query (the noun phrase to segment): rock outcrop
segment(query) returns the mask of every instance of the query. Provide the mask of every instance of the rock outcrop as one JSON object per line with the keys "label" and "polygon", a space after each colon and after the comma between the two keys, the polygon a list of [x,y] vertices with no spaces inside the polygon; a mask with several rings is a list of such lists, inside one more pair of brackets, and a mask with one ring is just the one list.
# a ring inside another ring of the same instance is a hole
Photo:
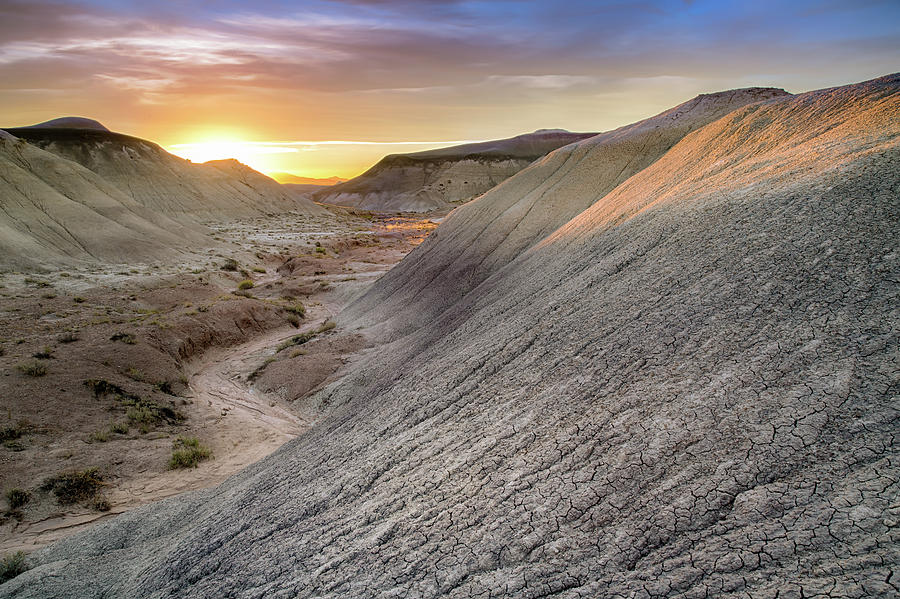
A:
{"label": "rock outcrop", "polygon": [[313,197],[316,201],[353,207],[380,212],[423,212],[450,207],[478,196],[526,167],[535,160],[562,146],[595,135],[591,133],[573,133],[562,130],[540,130],[533,133],[507,139],[462,145],[416,153],[389,155],[358,177],[316,192]]}
{"label": "rock outcrop", "polygon": [[[434,271],[427,255],[463,254],[456,214],[412,257],[421,267],[396,290],[433,319],[371,355],[349,376],[316,398],[331,411],[313,429],[217,488],[148,506],[59,543],[30,558],[34,567],[0,588],[9,597],[566,597],[849,597],[897,595],[900,456],[897,449],[900,276],[900,75],[865,83],[793,96],[770,94],[657,144],[659,128],[631,149],[622,178],[599,157],[619,161],[618,153],[577,147],[545,160],[564,172],[541,193],[537,163],[498,188],[524,224],[535,213],[577,212],[563,223],[538,218],[530,236],[500,217],[485,221],[479,234],[494,239],[481,252],[488,274],[469,281],[450,266]],[[431,284],[465,289],[433,311]],[[598,190],[578,212],[561,190]]]}

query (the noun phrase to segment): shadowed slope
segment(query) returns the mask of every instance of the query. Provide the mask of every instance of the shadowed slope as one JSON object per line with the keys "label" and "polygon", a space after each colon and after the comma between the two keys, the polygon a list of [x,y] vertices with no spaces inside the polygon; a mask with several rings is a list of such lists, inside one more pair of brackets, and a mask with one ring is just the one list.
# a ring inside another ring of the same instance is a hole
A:
{"label": "shadowed slope", "polygon": [[617,186],[655,161],[687,134],[744,105],[789,95],[785,91],[766,88],[750,88],[700,96],[651,118],[559,149],[476,200],[458,209],[418,248],[377,283],[371,292],[346,311],[345,318],[369,325],[373,322],[389,321],[383,326],[395,335],[422,326],[521,253],[593,204]]}
{"label": "shadowed slope", "polygon": [[93,171],[151,210],[170,215],[188,215],[200,218],[217,220],[293,211],[313,215],[324,214],[325,210],[310,201],[287,192],[275,181],[234,160],[226,160],[197,165],[168,153],[154,143],[125,135],[100,130],[25,127],[6,129],[12,134],[48,151],[78,163]]}
{"label": "shadowed slope", "polygon": [[595,135],[591,133],[573,133],[562,130],[540,130],[535,132],[506,139],[468,144],[408,154],[388,155],[363,174],[351,180],[316,192],[313,197],[318,201],[383,212],[396,211],[411,211],[422,212],[449,207],[452,203],[468,200],[488,190],[529,165],[533,161],[562,146]]}
{"label": "shadowed slope", "polygon": [[747,106],[695,132],[566,226],[500,268],[431,323],[377,353],[352,376],[319,395],[332,412],[312,430],[218,488],[138,510],[51,547],[34,558],[36,567],[0,588],[13,597],[371,597],[614,597],[879,596],[898,592],[892,573],[900,563],[896,533],[899,471],[896,444],[900,262],[895,241],[900,235],[900,77]]}
{"label": "shadowed slope", "polygon": [[174,255],[189,248],[201,239],[200,227],[188,227],[142,206],[101,177],[79,165],[33,146],[4,132],[0,132],[0,261],[0,267],[14,269],[55,268],[86,261],[139,262]]}

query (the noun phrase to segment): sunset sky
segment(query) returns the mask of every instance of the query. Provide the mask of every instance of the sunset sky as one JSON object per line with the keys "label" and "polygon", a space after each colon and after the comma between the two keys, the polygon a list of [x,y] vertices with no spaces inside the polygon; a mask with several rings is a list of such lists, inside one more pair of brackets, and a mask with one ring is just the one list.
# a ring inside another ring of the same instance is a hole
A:
{"label": "sunset sky", "polygon": [[309,177],[355,176],[387,153],[416,151],[456,142],[506,137],[541,128],[602,131],[649,116],[700,93],[754,85],[782,87],[793,92],[859,81],[900,70],[900,2],[894,0],[764,2],[678,1],[641,2],[504,0],[491,1],[367,0],[140,2],[101,0],[62,3],[0,1],[0,125],[17,127],[71,114],[97,119],[113,130],[153,140],[176,153],[197,160],[233,156],[265,172],[285,171]]}

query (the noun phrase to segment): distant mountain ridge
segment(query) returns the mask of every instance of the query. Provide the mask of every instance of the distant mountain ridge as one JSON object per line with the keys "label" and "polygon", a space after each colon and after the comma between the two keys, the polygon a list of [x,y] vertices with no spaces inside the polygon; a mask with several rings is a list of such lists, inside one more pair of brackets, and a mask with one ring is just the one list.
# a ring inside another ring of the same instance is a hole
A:
{"label": "distant mountain ridge", "polygon": [[505,139],[473,143],[406,154],[395,154],[387,156],[361,175],[349,181],[316,191],[310,196],[318,202],[350,206],[374,211],[393,212],[422,212],[450,207],[457,203],[471,199],[487,191],[551,151],[573,142],[592,137],[596,133],[574,133],[563,130],[539,130],[535,132]]}

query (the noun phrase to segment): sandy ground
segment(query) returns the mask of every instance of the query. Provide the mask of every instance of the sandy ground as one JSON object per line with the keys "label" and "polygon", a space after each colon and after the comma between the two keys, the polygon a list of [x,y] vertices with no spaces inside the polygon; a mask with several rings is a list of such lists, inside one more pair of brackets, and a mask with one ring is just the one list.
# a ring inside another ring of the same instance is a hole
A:
{"label": "sandy ground", "polygon": [[[262,458],[315,423],[320,414],[301,397],[342,374],[352,352],[362,348],[359,340],[336,329],[321,333],[302,352],[278,351],[281,343],[301,333],[314,332],[401,259],[437,225],[427,217],[361,217],[339,211],[339,218],[329,220],[285,217],[219,225],[214,236],[234,249],[230,255],[213,249],[203,268],[184,263],[89,269],[43,275],[38,279],[19,273],[0,273],[0,290],[7,313],[0,312],[4,333],[0,341],[0,388],[5,428],[27,421],[27,434],[0,449],[0,484],[4,493],[15,487],[29,492],[30,502],[15,511],[8,506],[0,526],[0,553],[32,551],[92,524],[147,503],[179,493],[214,486],[242,468]],[[91,439],[108,422],[122,422],[122,410],[89,396],[82,382],[100,376],[130,391],[170,405],[185,416],[184,422],[155,425],[152,430],[115,434],[102,443]],[[63,506],[39,486],[50,475],[98,466],[104,477],[103,495],[111,509],[101,512],[89,502]],[[15,371],[22,360],[65,331],[77,331],[79,343],[53,344],[49,375],[32,380]],[[178,436],[197,437],[214,455],[196,468],[170,470],[165,465]],[[289,324],[283,309],[301,302],[307,311],[296,327]],[[232,255],[251,272],[231,273],[219,269],[223,256]],[[110,334],[128,327],[138,341],[132,346],[109,341]],[[256,285],[246,298],[229,293],[247,275]],[[154,381],[172,381],[173,395],[160,394]],[[289,365],[292,376],[279,378],[277,366]],[[255,371],[261,380],[247,380]]]}

